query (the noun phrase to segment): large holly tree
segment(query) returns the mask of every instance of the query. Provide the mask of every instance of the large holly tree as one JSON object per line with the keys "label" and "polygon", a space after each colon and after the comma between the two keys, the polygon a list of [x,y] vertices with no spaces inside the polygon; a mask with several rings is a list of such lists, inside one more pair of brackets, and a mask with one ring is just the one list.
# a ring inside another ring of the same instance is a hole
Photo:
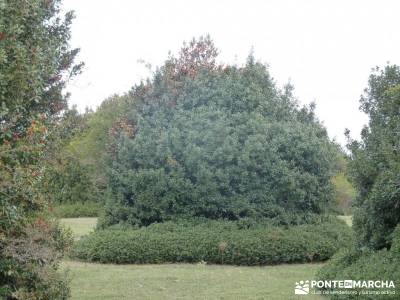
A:
{"label": "large holly tree", "polygon": [[228,220],[269,218],[285,224],[295,222],[310,215],[321,214],[327,211],[331,206],[333,194],[331,179],[337,149],[329,139],[326,130],[315,117],[313,105],[301,108],[292,94],[292,87],[278,88],[265,65],[255,61],[251,54],[245,66],[221,65],[217,63],[217,51],[209,37],[194,40],[183,47],[178,57],[171,56],[152,78],[133,89],[130,94],[133,103],[123,122],[109,130],[112,141],[109,148],[109,198],[103,225],[122,223],[141,226],[172,219],[197,217]]}
{"label": "large holly tree", "polygon": [[73,16],[71,12],[61,15],[61,0],[0,0],[0,7],[0,299],[66,299],[68,295],[68,284],[56,270],[60,259],[68,241],[60,228],[47,217],[48,199],[40,190],[44,164],[43,160],[51,130],[66,107],[66,96],[63,91],[67,81],[80,72],[82,64],[74,65],[73,61],[79,49],[71,49],[68,43],[70,38],[70,27]]}

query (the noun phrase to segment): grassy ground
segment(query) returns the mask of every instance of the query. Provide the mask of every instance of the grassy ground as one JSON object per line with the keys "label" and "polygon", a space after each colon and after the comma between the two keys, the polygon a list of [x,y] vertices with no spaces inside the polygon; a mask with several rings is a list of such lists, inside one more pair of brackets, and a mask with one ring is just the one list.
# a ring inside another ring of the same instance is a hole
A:
{"label": "grassy ground", "polygon": [[[153,300],[164,299],[258,299],[279,300],[302,299],[294,294],[295,281],[313,279],[316,272],[322,264],[283,265],[260,267],[245,267],[185,264],[155,265],[106,265],[66,261],[62,267],[71,269],[72,279],[72,300],[111,299],[149,299]],[[320,296],[308,295],[307,300],[327,299]]]}
{"label": "grassy ground", "polygon": [[65,219],[60,219],[61,224],[71,229],[73,233],[74,238],[77,239],[81,238],[82,236],[87,234],[91,232],[95,227],[97,222],[97,218],[63,218]]}
{"label": "grassy ground", "polygon": [[351,215],[348,215],[344,216],[339,216],[337,217],[345,221],[347,225],[349,225],[351,228],[352,224],[352,217]]}

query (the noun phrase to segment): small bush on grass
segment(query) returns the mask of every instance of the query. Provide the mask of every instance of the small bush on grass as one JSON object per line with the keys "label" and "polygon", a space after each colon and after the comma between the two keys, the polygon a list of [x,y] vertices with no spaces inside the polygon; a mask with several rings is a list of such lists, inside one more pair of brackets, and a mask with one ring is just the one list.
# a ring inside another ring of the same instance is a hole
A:
{"label": "small bush on grass", "polygon": [[75,203],[71,203],[59,204],[54,207],[54,213],[56,217],[62,218],[66,218],[89,217],[98,217],[102,209],[102,204],[95,202],[77,202]]}
{"label": "small bush on grass", "polygon": [[[400,226],[398,226],[393,235],[393,242],[390,250],[385,249],[376,251],[365,249],[360,249],[353,245],[349,248],[343,249],[332,258],[327,265],[322,268],[317,275],[318,280],[341,280],[350,279],[356,281],[360,280],[387,281],[393,281],[396,289],[386,289],[388,290],[395,291],[395,295],[374,295],[332,295],[331,299],[393,299],[399,299],[400,291]],[[357,292],[360,292],[364,289],[360,288]]]}
{"label": "small bush on grass", "polygon": [[302,225],[285,228],[268,226],[264,227],[254,226],[247,228],[242,228],[238,222],[218,221],[212,221],[195,225],[188,222],[155,224],[144,228],[123,230],[117,229],[98,230],[76,243],[71,253],[72,257],[84,260],[105,263],[170,263],[185,262],[190,263],[203,261],[216,264],[253,265],[266,265],[271,264],[322,261],[328,259],[340,248],[349,243],[352,239],[350,229],[342,222],[338,220],[314,225]]}

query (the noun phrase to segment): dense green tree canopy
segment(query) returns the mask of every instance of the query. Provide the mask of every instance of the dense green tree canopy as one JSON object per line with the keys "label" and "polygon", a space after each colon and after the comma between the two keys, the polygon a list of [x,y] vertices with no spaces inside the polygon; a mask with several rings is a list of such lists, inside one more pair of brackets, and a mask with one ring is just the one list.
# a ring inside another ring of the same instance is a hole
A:
{"label": "dense green tree canopy", "polygon": [[44,176],[43,187],[46,193],[56,206],[60,204],[68,204],[88,202],[98,202],[102,204],[104,199],[103,194],[107,184],[105,173],[105,162],[106,150],[109,138],[109,131],[117,124],[123,120],[126,108],[128,104],[128,97],[115,95],[103,101],[98,109],[94,112],[88,109],[84,114],[79,114],[76,108],[66,110],[57,126],[57,130],[53,131],[52,148],[47,153],[49,163]]}
{"label": "dense green tree canopy", "polygon": [[299,213],[321,213],[329,206],[332,199],[332,190],[330,179],[335,148],[328,138],[325,130],[314,116],[313,107],[300,109],[292,94],[290,85],[281,90],[277,88],[265,65],[257,63],[251,55],[245,66],[221,66],[216,63],[217,52],[209,38],[202,38],[184,46],[178,58],[170,57],[160,69],[156,71],[152,79],[134,88],[129,95],[134,99],[126,124],[111,132],[113,141],[109,148],[109,172],[110,204],[107,208],[104,224],[125,223],[143,225],[178,217],[199,217],[237,219],[247,217],[282,217]]}
{"label": "dense green tree canopy", "polygon": [[350,173],[359,194],[356,204],[357,209],[354,218],[354,226],[361,245],[377,249],[390,246],[392,238],[391,234],[396,226],[400,221],[400,69],[397,65],[388,66],[382,69],[376,68],[369,78],[369,87],[365,90],[365,94],[361,99],[361,108],[370,118],[368,126],[364,128],[361,134],[361,142],[350,140],[348,145],[351,152]]}

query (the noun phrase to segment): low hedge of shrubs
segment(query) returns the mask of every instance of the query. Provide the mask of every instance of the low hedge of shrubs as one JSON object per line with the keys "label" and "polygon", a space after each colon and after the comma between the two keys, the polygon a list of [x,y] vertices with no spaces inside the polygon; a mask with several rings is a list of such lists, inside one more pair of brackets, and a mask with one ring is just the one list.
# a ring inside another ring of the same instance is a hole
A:
{"label": "low hedge of shrubs", "polygon": [[[378,289],[381,290],[390,290],[395,292],[395,294],[387,294],[379,295],[373,294],[369,295],[365,294],[359,295],[331,295],[331,299],[363,299],[367,300],[371,299],[375,300],[380,299],[400,299],[400,226],[398,226],[393,235],[393,240],[391,249],[385,249],[378,251],[374,251],[366,249],[360,249],[353,245],[340,251],[321,269],[317,275],[317,280],[342,280],[349,279],[357,281],[360,280],[394,281],[395,289]],[[362,292],[362,289],[358,289],[358,293]]]}
{"label": "low hedge of shrubs", "polygon": [[[201,217],[193,217],[189,219],[184,219],[180,217],[172,218],[161,223],[164,224],[170,222],[176,223],[185,226],[201,225],[202,226],[224,226],[222,227],[233,226],[239,228],[256,228],[275,227],[311,224],[320,224],[325,222],[336,221],[337,217],[333,215],[329,214],[301,213],[294,213],[282,211],[278,216],[265,218],[243,217],[236,221],[232,221],[220,219],[213,219]],[[103,213],[99,216],[98,223],[98,229],[119,228],[138,228],[138,225],[132,225],[135,220],[129,220],[128,215],[130,214],[125,207],[116,208],[117,204],[111,202],[105,204]],[[112,215],[109,210],[112,205],[114,214]],[[329,211],[335,215],[337,214],[333,211]],[[113,219],[111,223],[109,222],[110,218]],[[153,223],[152,226],[157,223]]]}
{"label": "low hedge of shrubs", "polygon": [[103,209],[103,204],[96,202],[78,202],[74,203],[57,204],[53,209],[54,215],[59,218],[68,218],[89,217],[98,217],[101,213]]}
{"label": "low hedge of shrubs", "polygon": [[255,224],[249,225],[242,222],[215,221],[197,222],[167,222],[137,229],[112,228],[104,230],[98,230],[77,242],[71,252],[73,258],[94,262],[109,263],[173,263],[184,262],[188,263],[203,262],[218,264],[251,265],[265,265],[283,263],[292,263],[311,262],[327,260],[340,248],[350,243],[352,239],[351,229],[341,220],[330,220],[318,224],[283,227],[277,227]]}

